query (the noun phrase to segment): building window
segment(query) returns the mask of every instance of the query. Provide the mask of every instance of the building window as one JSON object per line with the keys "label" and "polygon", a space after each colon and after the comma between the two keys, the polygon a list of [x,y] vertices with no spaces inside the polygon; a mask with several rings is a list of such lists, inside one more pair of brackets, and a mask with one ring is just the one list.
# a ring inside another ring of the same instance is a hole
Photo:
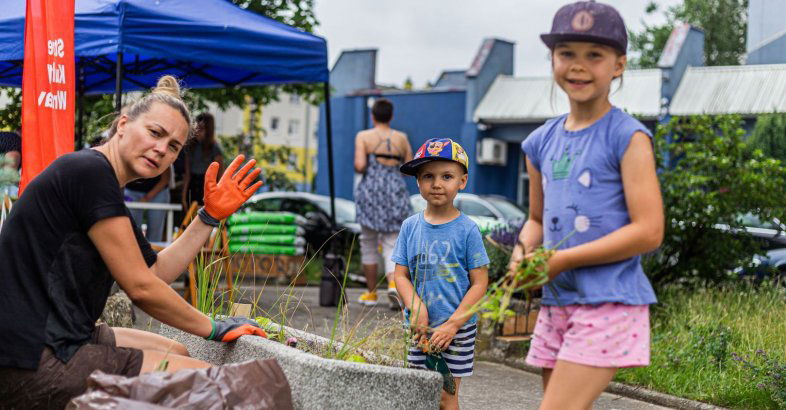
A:
{"label": "building window", "polygon": [[279,118],[277,117],[272,117],[271,120],[270,127],[272,131],[274,131],[278,129],[279,123]]}
{"label": "building window", "polygon": [[296,94],[290,94],[289,96],[290,104],[295,105],[299,105],[300,103],[300,96]]}
{"label": "building window", "polygon": [[288,135],[294,135],[298,133],[299,131],[299,120],[295,119],[291,119],[289,122],[288,127]]}

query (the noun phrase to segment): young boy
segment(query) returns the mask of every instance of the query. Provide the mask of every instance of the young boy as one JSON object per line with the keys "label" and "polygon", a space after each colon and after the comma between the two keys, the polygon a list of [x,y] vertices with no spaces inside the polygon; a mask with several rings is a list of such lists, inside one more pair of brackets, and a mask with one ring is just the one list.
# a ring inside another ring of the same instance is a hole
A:
{"label": "young boy", "polygon": [[[466,187],[468,158],[462,147],[450,139],[430,139],[421,146],[413,160],[401,165],[401,173],[416,176],[420,193],[427,202],[427,207],[423,212],[412,216],[404,221],[392,257],[395,263],[394,280],[406,309],[411,328],[415,331],[418,344],[423,345],[428,341],[429,348],[445,351],[442,355],[455,379],[456,395],[442,391],[441,408],[458,409],[458,390],[461,378],[472,375],[477,316],[467,314],[468,309],[480,300],[487,290],[488,280],[487,266],[489,262],[478,226],[454,206],[453,202],[459,190]],[[426,355],[420,348],[414,346],[409,350],[408,361],[414,367],[425,367]]]}

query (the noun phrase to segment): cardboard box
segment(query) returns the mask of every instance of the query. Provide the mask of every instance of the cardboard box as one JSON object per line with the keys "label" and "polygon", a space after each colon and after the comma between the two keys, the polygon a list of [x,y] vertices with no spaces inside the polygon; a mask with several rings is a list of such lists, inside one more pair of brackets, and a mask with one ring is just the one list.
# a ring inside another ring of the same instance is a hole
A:
{"label": "cardboard box", "polygon": [[533,308],[528,314],[524,313],[517,313],[515,316],[507,318],[504,322],[502,328],[501,336],[526,335],[531,334],[534,330],[535,324],[537,320],[538,310]]}
{"label": "cardboard box", "polygon": [[230,264],[229,271],[236,277],[240,279],[256,277],[274,279],[280,283],[292,283],[296,285],[306,285],[306,280],[305,273],[300,274],[305,262],[305,256],[250,254],[237,253],[230,256]]}

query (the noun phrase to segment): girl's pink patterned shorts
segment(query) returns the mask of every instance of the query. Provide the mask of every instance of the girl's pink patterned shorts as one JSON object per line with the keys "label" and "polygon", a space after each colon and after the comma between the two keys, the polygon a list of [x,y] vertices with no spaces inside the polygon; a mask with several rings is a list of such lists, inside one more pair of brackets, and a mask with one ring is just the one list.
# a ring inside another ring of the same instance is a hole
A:
{"label": "girl's pink patterned shorts", "polygon": [[598,305],[541,306],[526,362],[531,365],[544,368],[555,368],[557,359],[595,367],[627,367],[648,366],[650,359],[650,330],[648,305],[626,305],[618,303],[606,303]]}

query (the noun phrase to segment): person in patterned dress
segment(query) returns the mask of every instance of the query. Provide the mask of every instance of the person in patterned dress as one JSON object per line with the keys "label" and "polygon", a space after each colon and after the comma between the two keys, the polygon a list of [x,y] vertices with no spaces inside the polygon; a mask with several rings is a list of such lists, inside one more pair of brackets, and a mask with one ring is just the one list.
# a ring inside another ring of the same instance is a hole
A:
{"label": "person in patterned dress", "polygon": [[357,210],[357,220],[361,227],[360,245],[361,249],[361,260],[368,290],[360,296],[358,302],[364,305],[373,306],[377,304],[377,264],[381,247],[388,284],[388,296],[393,309],[400,307],[392,275],[395,266],[390,259],[403,221],[412,213],[407,189],[403,176],[399,170],[400,165],[412,159],[412,150],[406,134],[389,127],[393,114],[393,105],[389,100],[382,98],[376,100],[372,108],[373,128],[359,132],[356,136],[354,166],[356,172],[362,174],[362,178],[354,193]]}

